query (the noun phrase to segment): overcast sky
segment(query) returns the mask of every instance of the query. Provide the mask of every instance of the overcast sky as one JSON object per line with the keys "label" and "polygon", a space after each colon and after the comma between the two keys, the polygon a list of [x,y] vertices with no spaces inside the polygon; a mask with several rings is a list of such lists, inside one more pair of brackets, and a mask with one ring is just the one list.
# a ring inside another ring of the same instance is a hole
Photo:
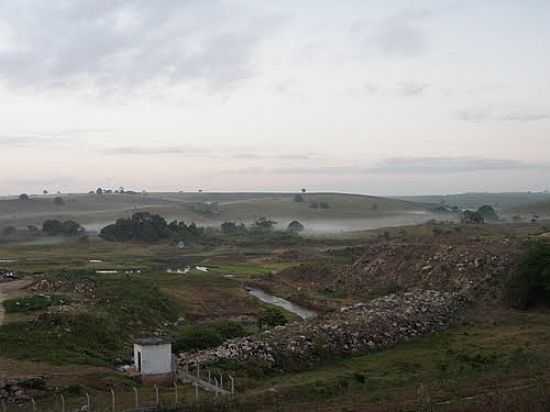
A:
{"label": "overcast sky", "polygon": [[550,185],[550,1],[546,0],[338,0],[0,0],[0,194],[43,191],[85,191],[101,186],[154,190],[293,190],[297,189],[349,191],[384,195],[490,191],[546,190]]}

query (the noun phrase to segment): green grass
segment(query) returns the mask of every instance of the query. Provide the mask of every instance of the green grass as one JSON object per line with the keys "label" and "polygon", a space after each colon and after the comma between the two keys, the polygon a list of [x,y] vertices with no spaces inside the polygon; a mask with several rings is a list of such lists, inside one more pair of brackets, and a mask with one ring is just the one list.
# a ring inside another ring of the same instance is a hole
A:
{"label": "green grass", "polygon": [[9,299],[4,301],[3,303],[6,313],[19,313],[35,311],[44,310],[52,306],[61,306],[70,303],[70,299],[63,296],[55,295],[36,295],[15,299]]}
{"label": "green grass", "polygon": [[49,315],[49,317],[38,322],[30,321],[9,323],[0,327],[0,352],[5,356],[18,359],[47,361],[56,364],[87,364],[105,366],[111,365],[114,358],[125,354],[123,338],[116,324],[111,319],[86,314],[72,315],[57,315]]}
{"label": "green grass", "polygon": [[345,393],[347,398],[359,398],[366,404],[383,400],[415,398],[417,386],[421,383],[429,387],[435,399],[446,399],[477,393],[497,384],[508,385],[518,385],[525,381],[530,382],[545,373],[550,363],[550,328],[546,313],[529,314],[510,311],[508,320],[498,325],[476,325],[457,328],[428,337],[417,339],[388,350],[367,355],[328,362],[322,366],[308,371],[277,376],[247,378],[243,376],[240,381],[247,389],[250,397],[259,396],[274,387],[284,401],[290,403],[297,401],[318,401],[324,399],[337,399]]}

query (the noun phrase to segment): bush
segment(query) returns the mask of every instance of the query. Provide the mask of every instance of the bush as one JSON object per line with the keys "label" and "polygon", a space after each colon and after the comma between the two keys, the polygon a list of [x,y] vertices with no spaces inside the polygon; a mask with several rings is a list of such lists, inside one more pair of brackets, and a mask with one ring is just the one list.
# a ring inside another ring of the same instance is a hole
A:
{"label": "bush", "polygon": [[541,303],[550,304],[550,246],[546,243],[542,241],[535,241],[529,245],[528,251],[520,265],[519,270],[511,278],[508,282],[506,289],[506,299],[509,305],[516,308],[525,309],[533,305]]}
{"label": "bush", "polygon": [[270,328],[284,325],[288,323],[288,321],[282,311],[273,307],[271,307],[264,310],[260,315],[258,319],[258,327],[261,329],[266,328],[264,327]]}
{"label": "bush", "polygon": [[299,203],[303,203],[305,201],[303,195],[301,194],[296,194],[294,197],[294,202]]}
{"label": "bush", "polygon": [[55,197],[53,201],[53,203],[57,206],[61,206],[65,205],[65,202],[63,198],[61,197]]}
{"label": "bush", "polygon": [[138,241],[153,242],[170,238],[177,241],[189,241],[197,239],[204,235],[204,229],[197,226],[193,223],[187,226],[184,222],[175,220],[168,224],[162,216],[145,212],[134,213],[130,219],[121,218],[114,223],[103,228],[100,232],[99,236],[105,240],[110,241],[129,241],[134,240]]}
{"label": "bush", "polygon": [[62,222],[54,219],[49,219],[51,220],[47,220],[43,223],[42,230],[43,232],[50,236],[59,236],[57,235],[74,236],[80,234],[85,231],[81,225],[74,221],[70,220]]}
{"label": "bush", "polygon": [[27,312],[47,309],[49,307],[63,305],[69,302],[67,298],[55,295],[49,296],[41,295],[32,296],[18,299],[10,299],[3,302],[5,308],[7,313],[14,313]]}
{"label": "bush", "polygon": [[302,224],[298,221],[295,220],[288,224],[287,231],[293,233],[298,233],[303,232],[305,228],[303,224]]}
{"label": "bush", "polygon": [[2,230],[2,234],[5,236],[10,236],[15,234],[17,230],[16,229],[14,226],[7,226]]}
{"label": "bush", "polygon": [[246,336],[247,332],[240,323],[232,321],[220,321],[206,324],[186,327],[176,339],[174,346],[174,352],[187,352],[212,348],[220,345],[226,340]]}
{"label": "bush", "polygon": [[482,216],[484,220],[489,221],[497,221],[500,219],[499,218],[495,210],[492,206],[488,205],[482,205],[477,211],[478,214]]}

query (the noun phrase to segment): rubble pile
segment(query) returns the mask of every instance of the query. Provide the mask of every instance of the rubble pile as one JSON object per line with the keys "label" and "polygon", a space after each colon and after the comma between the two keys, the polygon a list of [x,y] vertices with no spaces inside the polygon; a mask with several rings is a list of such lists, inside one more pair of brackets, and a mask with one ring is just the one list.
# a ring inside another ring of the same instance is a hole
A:
{"label": "rubble pile", "polygon": [[32,284],[30,290],[34,292],[49,293],[57,292],[74,293],[94,300],[96,296],[96,288],[95,283],[91,280],[83,280],[76,282],[72,281],[56,280],[41,279]]}
{"label": "rubble pile", "polygon": [[16,274],[14,271],[6,270],[1,270],[0,268],[0,282],[4,282],[16,280],[17,278]]}
{"label": "rubble pile", "polygon": [[522,245],[509,239],[493,240],[478,240],[473,241],[455,242],[449,245],[442,242],[420,243],[400,243],[386,242],[372,245],[366,249],[365,254],[351,266],[341,272],[335,277],[333,287],[347,291],[354,295],[367,295],[390,288],[397,290],[408,290],[412,288],[420,288],[462,293],[474,297],[488,294],[498,294],[498,285],[505,281],[509,273],[513,271],[518,261],[518,256],[522,251]]}
{"label": "rubble pile", "polygon": [[11,403],[21,403],[30,401],[33,396],[34,395],[46,389],[46,380],[42,377],[21,378],[15,379],[8,378],[7,380],[0,377],[0,401]]}
{"label": "rubble pile", "polygon": [[334,357],[368,353],[392,346],[399,342],[445,329],[459,318],[466,300],[460,295],[432,290],[416,290],[401,294],[392,294],[373,300],[368,303],[360,303],[317,319],[276,328],[256,336],[229,341],[216,349],[189,354],[185,353],[179,356],[179,364],[183,366],[197,362],[208,363],[224,360],[230,360],[260,364],[266,367],[287,370],[308,368],[316,364],[324,357]]}

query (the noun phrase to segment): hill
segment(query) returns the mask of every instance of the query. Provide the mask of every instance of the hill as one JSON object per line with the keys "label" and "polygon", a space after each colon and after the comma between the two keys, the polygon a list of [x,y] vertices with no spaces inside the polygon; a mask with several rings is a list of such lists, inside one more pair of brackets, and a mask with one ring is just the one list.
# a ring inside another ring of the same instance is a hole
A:
{"label": "hill", "polygon": [[337,231],[341,230],[362,229],[387,225],[420,223],[430,218],[424,205],[402,200],[360,195],[337,193],[311,193],[303,194],[300,203],[295,200],[296,193],[159,193],[119,194],[74,194],[60,195],[64,200],[64,205],[56,205],[51,196],[35,196],[28,200],[14,199],[0,199],[0,227],[11,225],[22,227],[32,224],[39,225],[45,220],[52,218],[63,220],[73,219],[82,224],[89,230],[97,230],[120,217],[126,217],[137,211],[147,211],[160,214],[169,219],[176,219],[208,225],[217,225],[225,221],[250,222],[262,216],[269,217],[279,222],[282,228],[291,220],[298,219],[320,230]]}

